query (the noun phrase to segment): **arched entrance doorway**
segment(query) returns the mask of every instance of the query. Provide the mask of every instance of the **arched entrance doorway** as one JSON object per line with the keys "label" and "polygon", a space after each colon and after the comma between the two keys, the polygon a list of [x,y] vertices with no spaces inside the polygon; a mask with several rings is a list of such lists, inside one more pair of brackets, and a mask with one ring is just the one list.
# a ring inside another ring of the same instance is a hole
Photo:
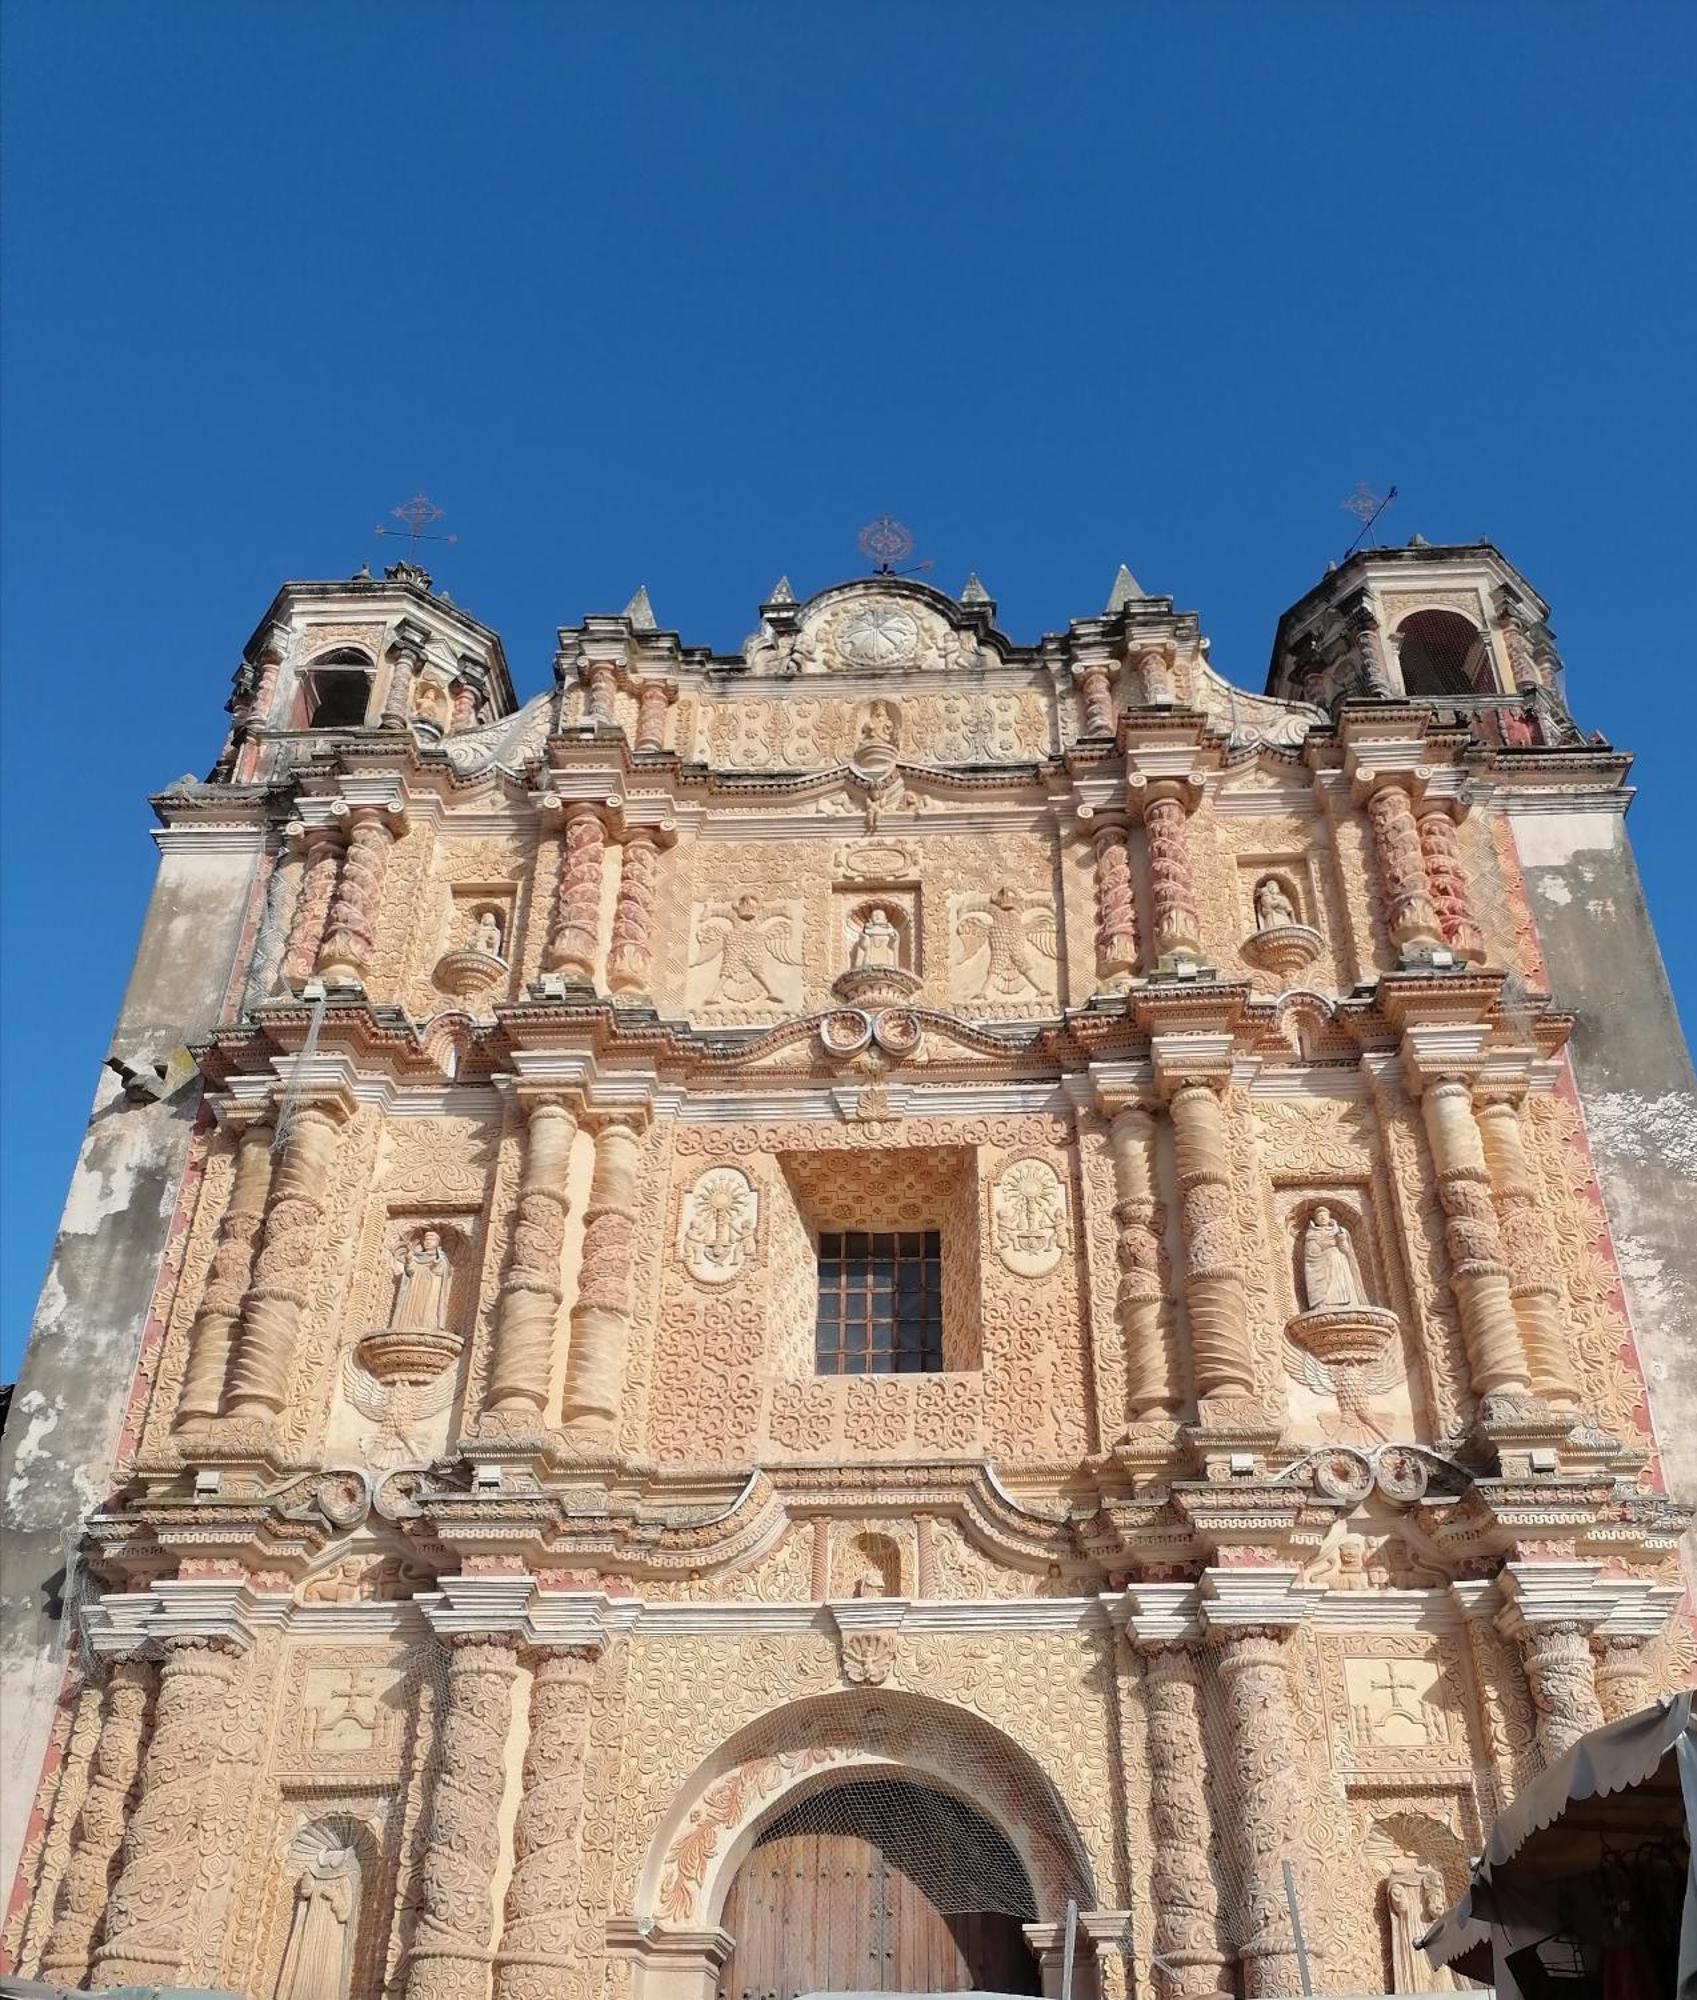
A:
{"label": "arched entrance doorway", "polygon": [[1021,1929],[1036,1913],[1026,1872],[1004,1835],[963,1800],[905,1779],[867,1778],[816,1791],[771,1819],[743,1860],[725,1901],[720,1924],[735,1942],[717,1980],[717,2000],[787,2000],[814,1991],[946,1992],[980,1990],[1037,1994],[1038,1970]]}

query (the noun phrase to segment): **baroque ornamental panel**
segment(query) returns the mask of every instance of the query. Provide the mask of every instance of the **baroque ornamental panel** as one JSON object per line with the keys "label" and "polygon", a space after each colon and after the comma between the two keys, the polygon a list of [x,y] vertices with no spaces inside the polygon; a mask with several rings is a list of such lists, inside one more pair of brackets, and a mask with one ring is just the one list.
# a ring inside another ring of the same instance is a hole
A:
{"label": "baroque ornamental panel", "polygon": [[1028,1155],[1010,1160],[995,1179],[990,1192],[989,1217],[992,1240],[1002,1264],[1017,1276],[1034,1279],[1048,1276],[1060,1263],[1070,1243],[1066,1185],[1055,1167],[1044,1156]]}
{"label": "baroque ornamental panel", "polygon": [[681,1206],[678,1234],[678,1253],[690,1275],[701,1283],[716,1286],[734,1281],[757,1255],[760,1205],[759,1192],[741,1169],[724,1165],[704,1172],[685,1193]]}

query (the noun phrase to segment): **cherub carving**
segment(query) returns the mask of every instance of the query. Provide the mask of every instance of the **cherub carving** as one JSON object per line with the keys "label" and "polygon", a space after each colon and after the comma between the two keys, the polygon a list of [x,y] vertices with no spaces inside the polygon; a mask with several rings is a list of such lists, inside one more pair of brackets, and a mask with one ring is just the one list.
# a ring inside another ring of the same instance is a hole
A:
{"label": "cherub carving", "polygon": [[961,946],[961,971],[984,954],[984,967],[965,998],[998,998],[1017,1000],[1045,994],[1046,983],[1041,976],[1041,961],[1055,962],[1059,955],[1057,917],[1052,905],[1038,904],[1022,909],[1014,892],[1004,885],[988,897],[971,899],[957,919],[956,934]]}
{"label": "cherub carving", "polygon": [[763,915],[757,898],[745,893],[730,905],[710,904],[698,928],[697,941],[700,948],[690,963],[697,966],[719,961],[707,1000],[742,1006],[767,1001],[785,1004],[787,996],[775,967],[800,967],[803,962],[794,922],[790,912],[780,911]]}

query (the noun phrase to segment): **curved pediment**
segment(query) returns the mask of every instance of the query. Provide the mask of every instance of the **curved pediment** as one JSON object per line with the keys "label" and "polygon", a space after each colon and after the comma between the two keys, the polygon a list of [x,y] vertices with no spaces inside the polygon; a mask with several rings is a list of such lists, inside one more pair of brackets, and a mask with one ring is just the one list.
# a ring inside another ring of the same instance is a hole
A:
{"label": "curved pediment", "polygon": [[992,667],[1004,663],[1008,642],[990,624],[988,603],[963,604],[930,587],[909,580],[879,576],[830,587],[796,606],[774,601],[763,607],[760,628],[745,642],[744,657],[753,673],[882,675]]}

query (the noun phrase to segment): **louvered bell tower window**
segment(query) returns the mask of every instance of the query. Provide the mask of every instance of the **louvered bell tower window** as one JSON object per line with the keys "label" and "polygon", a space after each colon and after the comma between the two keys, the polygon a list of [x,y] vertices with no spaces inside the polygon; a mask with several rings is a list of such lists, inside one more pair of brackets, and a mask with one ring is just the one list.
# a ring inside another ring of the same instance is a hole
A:
{"label": "louvered bell tower window", "polygon": [[819,1296],[816,1335],[816,1368],[820,1375],[940,1372],[944,1366],[940,1232],[845,1232],[821,1232],[818,1239]]}

